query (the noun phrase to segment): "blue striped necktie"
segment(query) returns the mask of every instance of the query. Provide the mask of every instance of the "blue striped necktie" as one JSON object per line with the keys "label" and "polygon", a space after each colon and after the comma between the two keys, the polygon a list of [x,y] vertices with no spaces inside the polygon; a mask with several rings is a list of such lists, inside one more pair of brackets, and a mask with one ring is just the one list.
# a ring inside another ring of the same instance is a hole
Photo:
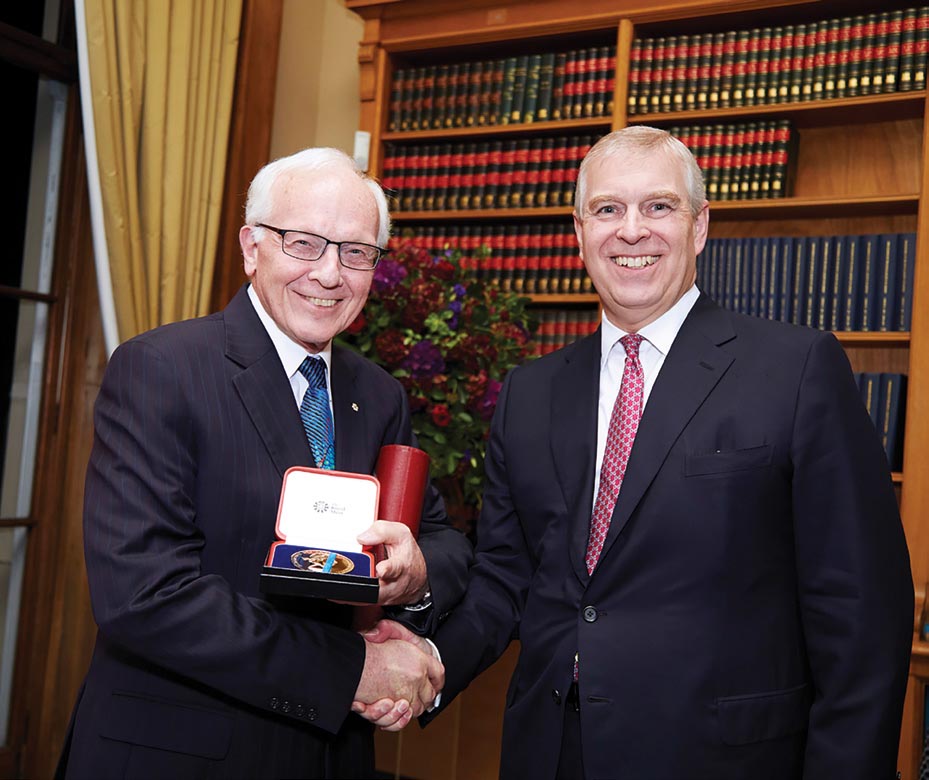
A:
{"label": "blue striped necktie", "polygon": [[298,369],[308,381],[309,385],[301,403],[300,414],[316,467],[331,470],[335,468],[333,423],[326,380],[326,363],[320,358],[306,357]]}

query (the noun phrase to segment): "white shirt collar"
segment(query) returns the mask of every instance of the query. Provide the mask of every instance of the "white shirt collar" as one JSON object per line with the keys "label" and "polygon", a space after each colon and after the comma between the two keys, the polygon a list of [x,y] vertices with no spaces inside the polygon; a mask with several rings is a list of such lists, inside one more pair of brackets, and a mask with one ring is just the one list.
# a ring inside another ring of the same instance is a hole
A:
{"label": "white shirt collar", "polygon": [[[663,355],[667,355],[684,321],[699,297],[700,293],[697,287],[694,285],[666,312],[637,332]],[[608,318],[604,309],[601,331],[601,370],[606,362],[614,345],[627,333],[613,324]]]}
{"label": "white shirt collar", "polygon": [[[262,305],[253,287],[250,283],[247,292],[254,308],[272,341],[288,377],[293,376],[308,353],[306,349],[292,340],[281,330]],[[317,356],[324,360],[331,377],[331,359],[332,347],[331,340]]]}

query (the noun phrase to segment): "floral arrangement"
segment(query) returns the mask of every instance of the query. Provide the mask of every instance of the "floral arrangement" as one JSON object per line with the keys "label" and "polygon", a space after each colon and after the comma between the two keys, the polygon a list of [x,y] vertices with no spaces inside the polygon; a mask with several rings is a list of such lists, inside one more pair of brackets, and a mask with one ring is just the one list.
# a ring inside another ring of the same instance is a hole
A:
{"label": "floral arrangement", "polygon": [[529,356],[531,333],[535,326],[527,307],[529,299],[503,289],[495,282],[475,279],[476,258],[463,257],[458,250],[446,250],[437,256],[407,240],[400,240],[376,267],[368,303],[340,340],[382,366],[403,384],[409,396],[414,433],[431,459],[432,474],[460,524],[467,526],[480,504],[484,457],[489,425],[506,371]]}

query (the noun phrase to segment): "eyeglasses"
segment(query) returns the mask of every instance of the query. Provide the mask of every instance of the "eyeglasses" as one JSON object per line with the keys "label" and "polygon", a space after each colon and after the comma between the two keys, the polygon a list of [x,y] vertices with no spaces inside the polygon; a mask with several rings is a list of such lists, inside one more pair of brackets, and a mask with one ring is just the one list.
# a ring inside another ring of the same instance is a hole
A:
{"label": "eyeglasses", "polygon": [[340,242],[332,241],[322,236],[306,232],[280,229],[264,223],[257,223],[256,227],[265,228],[279,235],[282,243],[282,251],[289,256],[306,261],[317,261],[322,257],[329,245],[336,245],[340,264],[345,267],[357,270],[374,270],[380,259],[388,251],[377,246],[358,242]]}

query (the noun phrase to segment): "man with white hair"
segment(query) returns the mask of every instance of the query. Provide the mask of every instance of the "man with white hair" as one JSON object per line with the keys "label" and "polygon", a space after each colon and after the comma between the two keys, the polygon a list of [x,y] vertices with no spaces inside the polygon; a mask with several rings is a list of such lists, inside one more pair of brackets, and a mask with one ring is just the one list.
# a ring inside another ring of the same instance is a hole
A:
{"label": "man with white hair", "polygon": [[[248,283],[221,313],[154,329],[123,344],[111,358],[95,408],[95,440],[88,470],[85,499],[85,551],[93,608],[99,630],[93,660],[76,706],[59,774],[69,778],[359,778],[374,774],[372,725],[351,712],[353,702],[368,703],[375,718],[382,698],[405,702],[391,715],[403,724],[430,704],[442,683],[442,665],[406,642],[369,644],[352,627],[353,607],[317,599],[265,598],[259,592],[259,574],[272,541],[283,475],[293,465],[371,474],[382,445],[415,444],[402,385],[373,363],[331,342],[361,311],[390,229],[384,192],[344,154],[332,149],[309,149],[265,166],[251,183],[240,241]],[[378,521],[358,538],[365,545],[385,544],[390,558],[378,564],[380,603],[422,632],[429,631],[461,595],[471,555],[469,542],[450,525],[440,496],[430,486],[424,505],[418,544],[404,524]],[[330,435],[324,447],[305,429],[300,409],[311,390]]]}

